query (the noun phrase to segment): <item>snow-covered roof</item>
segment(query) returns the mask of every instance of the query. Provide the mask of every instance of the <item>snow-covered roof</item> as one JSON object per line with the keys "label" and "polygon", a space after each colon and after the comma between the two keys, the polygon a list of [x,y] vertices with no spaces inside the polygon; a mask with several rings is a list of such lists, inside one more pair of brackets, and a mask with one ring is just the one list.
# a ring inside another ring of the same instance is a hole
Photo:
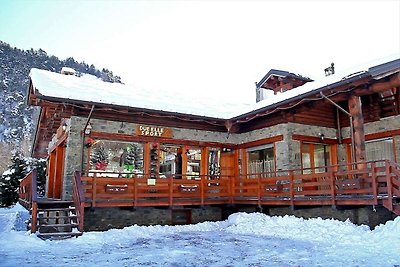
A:
{"label": "snow-covered roof", "polygon": [[399,67],[400,63],[399,55],[398,55],[357,66],[355,68],[342,71],[338,71],[334,74],[314,81],[287,91],[270,97],[257,103],[229,103],[226,99],[205,97],[200,95],[188,95],[183,92],[171,92],[160,90],[150,90],[122,84],[105,82],[91,75],[84,75],[80,77],[69,75],[65,75],[35,68],[31,70],[30,75],[35,93],[46,97],[62,99],[97,103],[160,111],[223,119],[231,119],[247,113],[253,112],[308,93],[319,90],[327,86],[334,85],[346,79],[356,78],[368,73],[370,68],[391,61],[391,65]]}
{"label": "snow-covered roof", "polygon": [[188,95],[183,92],[168,92],[161,90],[150,90],[123,84],[105,82],[91,75],[83,75],[80,77],[69,75],[64,75],[48,71],[33,68],[30,73],[31,80],[36,94],[48,97],[70,100],[91,102],[105,104],[169,112],[224,119],[229,118],[234,111],[240,105],[237,103],[225,103],[221,104],[221,99],[208,99],[200,95],[192,96]]}

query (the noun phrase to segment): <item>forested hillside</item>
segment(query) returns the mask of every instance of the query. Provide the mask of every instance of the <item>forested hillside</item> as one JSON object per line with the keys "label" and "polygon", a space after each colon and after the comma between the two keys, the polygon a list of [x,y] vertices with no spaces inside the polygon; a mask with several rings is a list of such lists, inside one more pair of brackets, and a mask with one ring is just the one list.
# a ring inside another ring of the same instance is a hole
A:
{"label": "forested hillside", "polygon": [[4,42],[0,41],[0,139],[0,175],[12,157],[12,151],[18,150],[27,155],[33,134],[32,113],[32,108],[26,106],[26,93],[28,86],[29,78],[28,76],[31,68],[38,68],[60,73],[62,67],[69,67],[75,69],[78,73],[86,73],[94,75],[108,82],[121,82],[121,77],[113,75],[113,72],[107,69],[98,70],[94,65],[90,65],[84,62],[79,63],[72,57],[62,60],[55,56],[49,55],[42,49],[36,50],[31,49],[25,51],[11,46]]}

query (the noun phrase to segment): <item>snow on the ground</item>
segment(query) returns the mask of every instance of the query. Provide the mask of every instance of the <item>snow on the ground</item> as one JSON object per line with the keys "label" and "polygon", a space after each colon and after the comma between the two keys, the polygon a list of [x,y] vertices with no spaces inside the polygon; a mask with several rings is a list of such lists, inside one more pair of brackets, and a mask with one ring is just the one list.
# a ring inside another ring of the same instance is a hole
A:
{"label": "snow on the ground", "polygon": [[230,216],[228,220],[220,222],[206,222],[193,225],[177,226],[134,226],[102,232],[86,232],[82,237],[63,240],[43,241],[25,230],[24,220],[29,216],[27,211],[18,205],[12,208],[0,208],[0,266],[400,266],[400,217],[376,228],[372,231],[366,226],[357,226],[348,221],[313,219],[306,220],[292,216],[272,217],[257,213],[237,213]]}

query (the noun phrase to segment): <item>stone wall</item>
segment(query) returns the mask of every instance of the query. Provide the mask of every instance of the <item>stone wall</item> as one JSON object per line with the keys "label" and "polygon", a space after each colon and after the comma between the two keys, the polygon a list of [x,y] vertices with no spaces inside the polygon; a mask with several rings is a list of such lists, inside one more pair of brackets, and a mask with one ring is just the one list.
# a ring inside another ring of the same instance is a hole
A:
{"label": "stone wall", "polygon": [[[103,231],[114,228],[122,228],[128,226],[135,225],[170,225],[174,223],[172,219],[172,210],[168,208],[142,207],[132,208],[120,208],[114,207],[112,208],[96,208],[92,210],[89,209],[85,210],[85,214],[84,218],[85,226],[84,224],[85,231]],[[184,209],[190,211],[191,215],[190,221],[193,223],[198,223],[206,221],[218,221],[222,220],[222,215],[221,208],[217,207],[206,207],[202,208],[196,208]]]}
{"label": "stone wall", "polygon": [[[364,126],[364,130],[366,135],[369,134],[388,131],[392,130],[396,130],[400,129],[400,115],[396,115],[398,116],[394,116],[383,118],[381,120],[374,122],[366,123]],[[343,138],[350,138],[350,129],[349,127],[345,127],[343,128],[342,129],[342,134]]]}
{"label": "stone wall", "polygon": [[365,207],[346,209],[336,209],[326,206],[317,207],[298,209],[292,209],[289,207],[271,207],[263,211],[272,216],[278,216],[293,215],[297,217],[301,217],[305,219],[314,218],[330,219],[331,218],[343,221],[349,220],[353,223],[359,225],[367,225],[372,229],[376,227],[377,225],[386,223],[386,222],[395,218],[395,215],[385,208],[380,206],[374,207]]}

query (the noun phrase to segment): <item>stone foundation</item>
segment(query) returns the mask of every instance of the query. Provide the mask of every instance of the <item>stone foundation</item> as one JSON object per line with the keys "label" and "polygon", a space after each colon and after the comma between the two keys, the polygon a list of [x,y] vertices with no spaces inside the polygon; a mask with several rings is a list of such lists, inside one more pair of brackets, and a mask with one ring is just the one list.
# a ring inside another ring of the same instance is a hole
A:
{"label": "stone foundation", "polygon": [[396,216],[384,207],[378,206],[374,209],[371,206],[365,207],[341,208],[341,207],[335,209],[330,207],[324,206],[326,207],[308,207],[300,209],[298,208],[294,209],[294,210],[289,207],[272,207],[263,211],[271,216],[277,216],[292,215],[306,219],[319,217],[323,219],[328,219],[333,218],[341,221],[345,221],[349,219],[353,223],[359,225],[367,225],[373,230],[377,225],[385,223],[390,220],[393,220]]}
{"label": "stone foundation", "polygon": [[[193,208],[180,208],[172,209],[160,207],[160,208],[151,207],[123,208],[114,207],[112,208],[96,208],[91,210],[89,209],[85,210],[84,227],[86,231],[103,231],[116,228],[121,228],[134,225],[169,225],[189,223],[198,223],[206,221],[217,221],[222,220],[222,215],[221,208],[217,207]],[[186,213],[190,218],[182,218]],[[172,216],[175,210],[178,214]]]}
{"label": "stone foundation", "polygon": [[[261,211],[257,206],[235,205],[237,206],[230,206],[195,208],[176,208],[172,209],[165,207],[159,207],[115,208],[97,208],[93,210],[89,209],[85,210],[85,231],[103,231],[116,228],[118,229],[133,225],[167,225],[186,224],[190,223],[194,224],[207,221],[219,221],[227,219],[231,214],[239,212],[245,212],[249,213]],[[346,208],[339,207],[335,209],[327,206],[320,207],[307,207],[292,209],[289,207],[263,207],[262,212],[271,216],[279,216],[292,215],[306,219],[319,217],[323,219],[336,219],[342,221],[350,220],[353,223],[359,225],[368,225],[372,230],[378,225],[394,219],[396,216],[385,208],[378,206],[373,209],[371,206]]]}

